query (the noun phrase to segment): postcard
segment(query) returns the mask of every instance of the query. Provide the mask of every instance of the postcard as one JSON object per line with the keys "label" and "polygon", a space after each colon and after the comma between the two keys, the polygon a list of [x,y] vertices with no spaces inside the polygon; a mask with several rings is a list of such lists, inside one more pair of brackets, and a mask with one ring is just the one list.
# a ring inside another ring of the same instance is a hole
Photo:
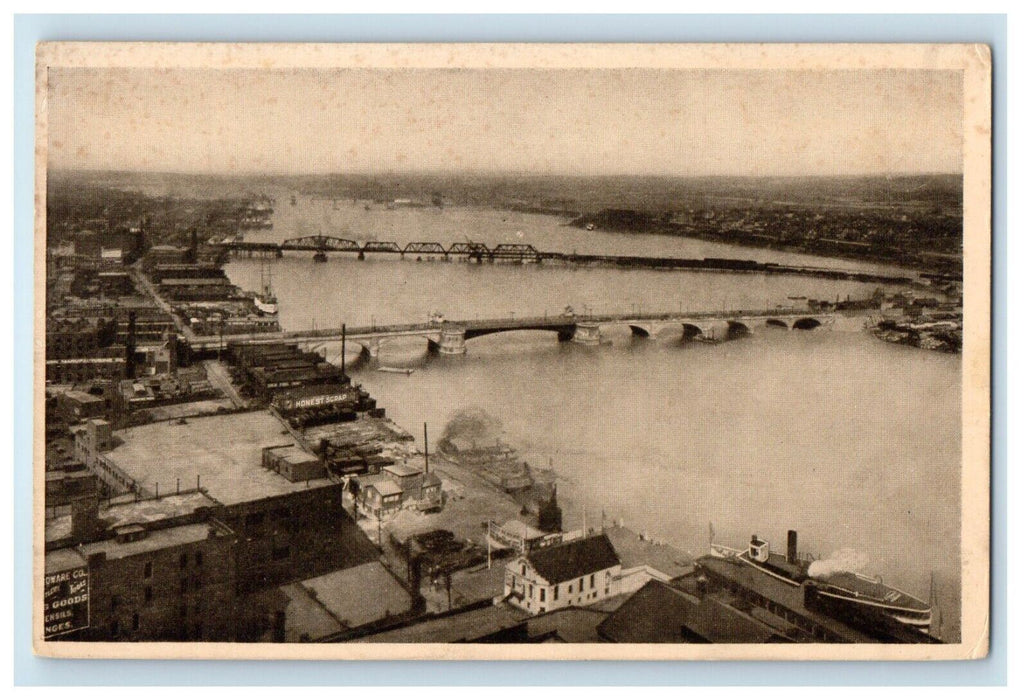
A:
{"label": "postcard", "polygon": [[764,44],[229,44],[56,42],[37,46],[34,446],[34,649],[43,656],[104,658],[419,659],[975,659],[988,654],[990,540],[991,53],[986,45]]}

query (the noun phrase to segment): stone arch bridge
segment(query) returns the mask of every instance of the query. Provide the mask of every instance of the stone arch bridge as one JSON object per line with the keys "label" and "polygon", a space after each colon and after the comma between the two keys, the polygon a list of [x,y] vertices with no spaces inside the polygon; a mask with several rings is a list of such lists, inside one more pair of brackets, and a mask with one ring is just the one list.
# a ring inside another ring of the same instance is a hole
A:
{"label": "stone arch bridge", "polygon": [[[758,311],[685,312],[669,313],[575,314],[536,317],[487,319],[350,327],[346,331],[346,343],[361,345],[363,356],[377,358],[383,344],[397,338],[424,338],[431,352],[447,355],[465,354],[468,341],[483,336],[516,331],[543,331],[555,333],[559,341],[595,345],[602,341],[604,327],[628,327],[635,336],[650,337],[680,333],[684,340],[717,343],[749,336],[766,329],[809,330],[832,328],[836,318],[836,313],[808,313],[801,310],[776,310]],[[290,343],[327,343],[341,339],[342,329],[321,329],[317,330],[238,336],[194,336],[185,339],[194,350],[210,350],[231,345]]]}

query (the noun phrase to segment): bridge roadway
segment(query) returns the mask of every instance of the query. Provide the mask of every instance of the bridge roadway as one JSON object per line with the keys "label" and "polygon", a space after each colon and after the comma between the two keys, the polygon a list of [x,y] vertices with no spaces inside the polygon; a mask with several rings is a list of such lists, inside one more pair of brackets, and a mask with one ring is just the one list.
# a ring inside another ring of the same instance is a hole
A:
{"label": "bridge roadway", "polygon": [[[561,342],[573,341],[584,344],[599,344],[602,339],[601,326],[628,326],[636,336],[653,337],[669,328],[680,328],[683,338],[705,342],[720,342],[751,334],[761,327],[810,330],[833,325],[838,313],[816,313],[795,309],[763,310],[654,312],[650,313],[570,314],[552,316],[487,319],[347,327],[346,342],[361,345],[363,355],[378,357],[380,346],[391,339],[417,337],[424,338],[432,351],[444,354],[463,354],[466,350],[466,341],[481,336],[505,332],[534,330],[555,332]],[[194,351],[209,351],[234,345],[305,344],[341,341],[341,328],[271,333],[201,336],[185,331],[185,341]]]}
{"label": "bridge roadway", "polygon": [[315,252],[315,260],[327,260],[327,253],[352,253],[362,260],[370,253],[400,256],[401,260],[412,255],[437,257],[445,260],[456,259],[477,263],[565,264],[586,266],[739,273],[784,274],[885,284],[910,284],[916,280],[917,273],[912,272],[908,275],[884,275],[852,270],[807,265],[801,266],[760,263],[752,260],[717,258],[681,258],[586,254],[541,251],[528,244],[499,244],[492,248],[482,243],[468,241],[453,243],[447,248],[437,242],[411,242],[402,247],[394,241],[358,241],[321,235],[289,239],[280,243],[241,241],[211,242],[212,247],[228,253],[280,257],[287,251]]}

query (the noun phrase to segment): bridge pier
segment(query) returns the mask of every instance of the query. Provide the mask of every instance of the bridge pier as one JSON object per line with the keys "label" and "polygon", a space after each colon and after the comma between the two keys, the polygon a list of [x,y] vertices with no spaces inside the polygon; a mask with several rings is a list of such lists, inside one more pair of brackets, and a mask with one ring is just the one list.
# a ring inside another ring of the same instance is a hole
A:
{"label": "bridge pier", "polygon": [[[439,343],[435,345],[435,349],[438,353],[446,355],[462,355],[466,353],[466,346],[465,329],[461,328],[446,328],[441,331]],[[430,340],[430,348],[432,342]]]}
{"label": "bridge pier", "polygon": [[577,343],[587,345],[598,345],[601,341],[602,337],[599,324],[581,323],[575,324],[575,332],[572,340]]}
{"label": "bridge pier", "polygon": [[365,354],[370,360],[377,360],[380,352],[381,340],[377,338],[368,340],[361,343],[362,349],[362,354]]}

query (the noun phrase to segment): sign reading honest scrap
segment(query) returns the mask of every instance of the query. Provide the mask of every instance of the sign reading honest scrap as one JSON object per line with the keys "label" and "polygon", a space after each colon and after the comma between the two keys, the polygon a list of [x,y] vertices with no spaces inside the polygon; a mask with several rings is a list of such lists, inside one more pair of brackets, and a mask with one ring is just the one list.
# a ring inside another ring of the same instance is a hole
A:
{"label": "sign reading honest scrap", "polygon": [[45,575],[44,598],[44,638],[51,638],[89,627],[89,573],[87,567],[79,567]]}

